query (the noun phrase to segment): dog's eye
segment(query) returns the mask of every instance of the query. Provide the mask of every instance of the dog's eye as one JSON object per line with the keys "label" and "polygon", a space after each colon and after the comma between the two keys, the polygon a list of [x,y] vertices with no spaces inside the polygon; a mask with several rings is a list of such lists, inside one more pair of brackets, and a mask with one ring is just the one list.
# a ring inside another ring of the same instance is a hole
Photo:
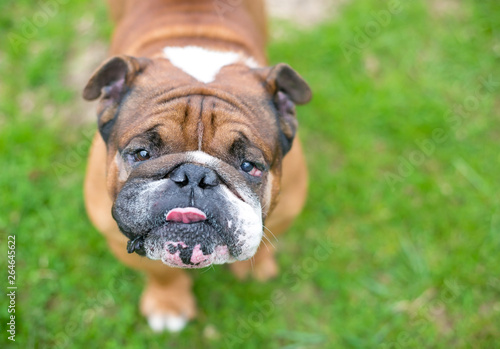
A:
{"label": "dog's eye", "polygon": [[257,177],[261,177],[262,175],[262,171],[258,169],[256,165],[255,164],[248,161],[244,161],[241,165],[241,168],[242,170],[250,175]]}
{"label": "dog's eye", "polygon": [[134,160],[137,161],[144,161],[149,159],[150,157],[150,153],[146,150],[143,149],[138,151],[134,154]]}

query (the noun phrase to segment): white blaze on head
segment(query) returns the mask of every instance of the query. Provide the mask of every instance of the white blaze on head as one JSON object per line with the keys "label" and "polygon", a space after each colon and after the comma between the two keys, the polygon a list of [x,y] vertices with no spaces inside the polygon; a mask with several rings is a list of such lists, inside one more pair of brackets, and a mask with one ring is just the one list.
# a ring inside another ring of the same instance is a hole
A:
{"label": "white blaze on head", "polygon": [[184,47],[165,47],[163,50],[164,57],[170,60],[173,65],[195,78],[200,82],[207,83],[214,81],[216,76],[223,67],[229,65],[240,62],[245,64],[251,68],[255,68],[259,66],[253,58],[244,56],[243,53],[227,51],[216,51],[196,46],[188,46]]}

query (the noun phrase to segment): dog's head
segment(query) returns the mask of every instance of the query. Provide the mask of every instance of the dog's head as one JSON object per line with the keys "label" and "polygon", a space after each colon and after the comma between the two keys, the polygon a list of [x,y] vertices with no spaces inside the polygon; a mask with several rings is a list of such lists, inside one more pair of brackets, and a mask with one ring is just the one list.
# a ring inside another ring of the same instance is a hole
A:
{"label": "dog's head", "polygon": [[281,64],[268,68],[251,68],[241,62],[223,67],[211,83],[200,82],[176,67],[167,59],[154,59],[117,56],[105,62],[93,75],[85,88],[83,95],[86,100],[100,99],[98,110],[98,125],[100,133],[107,146],[107,188],[114,202],[112,213],[121,231],[130,239],[128,249],[152,259],[160,259],[171,267],[194,268],[248,259],[256,252],[263,234],[263,221],[275,204],[279,192],[282,158],[290,150],[297,127],[294,104],[306,103],[311,97],[310,89],[301,77],[287,65]]}

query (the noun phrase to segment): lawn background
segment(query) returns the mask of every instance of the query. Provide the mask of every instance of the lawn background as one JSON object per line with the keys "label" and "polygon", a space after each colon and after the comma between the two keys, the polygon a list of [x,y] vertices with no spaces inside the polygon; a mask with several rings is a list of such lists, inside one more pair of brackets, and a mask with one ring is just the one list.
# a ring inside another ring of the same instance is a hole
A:
{"label": "lawn background", "polygon": [[139,314],[137,305],[143,283],[143,277],[119,264],[109,252],[103,239],[87,220],[82,199],[82,183],[89,140],[95,126],[87,121],[92,106],[81,102],[82,72],[87,74],[96,46],[107,44],[112,30],[102,1],[76,1],[61,4],[47,23],[23,34],[26,19],[31,21],[46,1],[2,0],[0,7],[0,239],[1,243],[0,272],[1,294],[7,293],[7,235],[16,234],[17,330],[15,344],[7,340],[7,297],[0,297],[0,347],[37,348],[168,348],[500,348],[500,208],[498,184],[500,169],[500,96],[500,3],[496,0],[403,1],[400,10],[362,42],[356,39],[389,4],[381,1],[349,0],[335,18],[306,29],[285,21],[273,21],[269,55],[272,63],[287,62],[303,75],[314,91],[313,102],[298,109],[301,136],[307,153],[311,182],[307,207],[290,232],[276,242],[282,274],[276,280],[263,284],[253,281],[237,282],[224,266],[193,272],[200,314],[180,335],[154,334]]}

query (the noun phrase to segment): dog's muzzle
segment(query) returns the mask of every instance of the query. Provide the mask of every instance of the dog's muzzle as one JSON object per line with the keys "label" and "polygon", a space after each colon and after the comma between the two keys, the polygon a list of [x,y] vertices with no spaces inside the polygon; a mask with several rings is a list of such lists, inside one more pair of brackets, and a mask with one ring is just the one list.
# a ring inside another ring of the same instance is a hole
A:
{"label": "dog's muzzle", "polygon": [[[262,236],[262,220],[259,201],[248,194],[248,188],[241,188],[242,181],[234,180],[238,174],[223,172],[219,166],[220,160],[211,157],[207,163],[186,162],[182,163],[163,175],[156,173],[148,179],[141,176],[131,176],[118,195],[113,208],[113,215],[121,230],[130,240],[127,247],[129,253],[135,253],[153,259],[159,259],[169,266],[185,268],[199,268],[214,264],[221,264],[249,258],[255,253]],[[233,187],[227,185],[228,180],[233,182]]]}

